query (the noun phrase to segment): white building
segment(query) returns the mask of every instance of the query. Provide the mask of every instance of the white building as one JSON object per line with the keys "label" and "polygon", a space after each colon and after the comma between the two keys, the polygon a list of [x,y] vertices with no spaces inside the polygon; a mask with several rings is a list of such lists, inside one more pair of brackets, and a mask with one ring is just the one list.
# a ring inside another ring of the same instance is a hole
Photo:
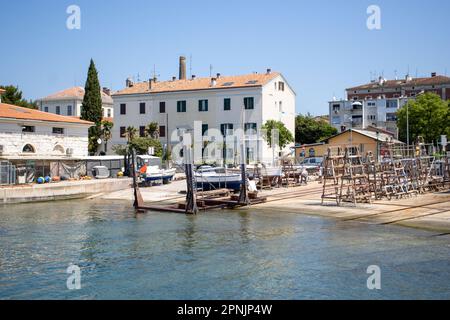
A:
{"label": "white building", "polygon": [[61,116],[30,109],[2,103],[0,101],[0,159],[6,160],[25,159],[35,159],[70,158],[83,157],[88,155],[88,130],[92,123],[72,117]]}
{"label": "white building", "polygon": [[[85,92],[84,88],[76,86],[50,95],[42,99],[38,100],[39,108],[42,111],[60,115],[77,117],[81,117],[81,108]],[[110,90],[104,87],[101,93],[102,100],[103,117],[110,120],[114,117],[113,108],[113,101],[110,95]]]}
{"label": "white building", "polygon": [[[171,147],[179,142],[179,137],[174,132],[193,129],[195,121],[202,121],[202,132],[206,131],[214,128],[230,134],[230,129],[246,128],[259,130],[264,123],[269,120],[282,121],[290,132],[295,135],[295,93],[281,74],[270,70],[261,74],[257,73],[237,76],[222,76],[218,74],[213,78],[197,78],[193,75],[191,79],[185,79],[186,72],[183,58],[180,58],[180,75],[179,79],[174,78],[170,81],[159,82],[154,79],[147,82],[133,83],[128,79],[125,88],[114,93],[114,125],[111,145],[120,144],[125,144],[127,140],[125,133],[127,127],[132,126],[138,129],[139,135],[144,135],[145,126],[152,122],[158,122],[160,126],[160,138],[163,145],[169,144]],[[265,141],[261,141],[255,145],[247,147],[247,156],[250,163],[258,158],[270,163],[274,154]],[[288,152],[288,147],[281,152]],[[280,150],[276,150],[277,158]]]}
{"label": "white building", "polygon": [[350,129],[365,129],[369,127],[377,127],[392,133],[398,139],[397,114],[398,110],[404,106],[409,100],[414,99],[418,95],[425,92],[430,92],[438,95],[444,100],[450,100],[450,78],[432,73],[430,77],[422,78],[413,78],[407,75],[405,79],[387,80],[381,77],[377,81],[373,81],[367,84],[346,89],[347,95],[347,99],[343,100],[334,100],[329,102],[329,111],[330,123],[340,132]]}

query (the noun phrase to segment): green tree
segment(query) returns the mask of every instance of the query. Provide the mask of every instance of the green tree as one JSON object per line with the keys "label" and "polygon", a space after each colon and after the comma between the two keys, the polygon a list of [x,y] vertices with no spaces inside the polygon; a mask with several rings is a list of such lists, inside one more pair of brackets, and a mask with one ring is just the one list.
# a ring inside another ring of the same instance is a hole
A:
{"label": "green tree", "polygon": [[26,101],[26,100],[22,98],[23,93],[18,89],[20,88],[10,85],[8,86],[0,86],[0,88],[5,90],[5,93],[1,95],[1,99],[2,103],[4,103],[18,106],[33,109],[38,109],[37,103],[35,101],[29,100],[31,101]]}
{"label": "green tree", "polygon": [[316,120],[314,117],[309,114],[305,115],[298,115],[295,120],[295,139],[297,143],[302,144],[309,144],[319,142],[322,140],[338,133],[338,130],[332,126],[323,119]]}
{"label": "green tree", "polygon": [[158,157],[162,157],[163,151],[162,145],[161,144],[159,140],[146,137],[134,137],[128,144],[129,150],[134,149],[138,155],[143,155],[147,154],[150,147],[154,147],[154,156]]}
{"label": "green tree", "polygon": [[147,136],[154,139],[159,139],[159,124],[156,122],[151,122],[151,123],[147,125],[145,131]]}
{"label": "green tree", "polygon": [[130,126],[126,128],[125,133],[125,134],[127,138],[127,143],[129,143],[136,137],[137,133],[137,129],[134,127]]}
{"label": "green tree", "polygon": [[288,144],[294,142],[294,138],[292,134],[285,126],[283,122],[279,121],[272,120],[268,120],[262,127],[263,130],[266,130],[266,135],[264,138],[267,142],[270,147],[272,146],[272,130],[278,130],[279,134],[279,146],[281,149],[285,148]]}
{"label": "green tree", "polygon": [[89,151],[93,153],[97,152],[98,146],[98,140],[101,136],[102,107],[101,91],[98,77],[98,73],[95,66],[94,61],[91,59],[86,82],[85,85],[85,93],[82,104],[81,115],[82,120],[90,121],[96,124],[89,129]]}
{"label": "green tree", "polygon": [[104,152],[107,152],[107,149],[108,141],[111,140],[112,136],[112,129],[114,125],[112,122],[108,121],[102,121],[101,124],[101,136],[105,143],[105,148]]}
{"label": "green tree", "polygon": [[418,136],[422,136],[427,143],[432,143],[439,139],[441,135],[450,133],[449,110],[449,106],[448,102],[442,100],[438,95],[431,93],[426,93],[418,96],[415,100],[411,100],[397,112],[398,119],[397,123],[399,130],[399,139],[405,142],[407,141],[407,122],[409,122],[409,140],[411,144],[416,140]]}

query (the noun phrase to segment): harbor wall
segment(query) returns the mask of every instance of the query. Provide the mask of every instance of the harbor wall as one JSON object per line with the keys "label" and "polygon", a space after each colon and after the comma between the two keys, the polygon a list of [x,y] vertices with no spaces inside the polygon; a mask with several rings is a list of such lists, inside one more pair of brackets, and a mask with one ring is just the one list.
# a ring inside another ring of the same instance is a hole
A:
{"label": "harbor wall", "polygon": [[107,193],[126,189],[130,188],[133,179],[128,178],[123,178],[121,179],[89,180],[83,181],[67,181],[56,183],[37,185],[9,186],[0,188],[0,202],[5,204],[56,200],[73,199],[88,197],[93,195]]}

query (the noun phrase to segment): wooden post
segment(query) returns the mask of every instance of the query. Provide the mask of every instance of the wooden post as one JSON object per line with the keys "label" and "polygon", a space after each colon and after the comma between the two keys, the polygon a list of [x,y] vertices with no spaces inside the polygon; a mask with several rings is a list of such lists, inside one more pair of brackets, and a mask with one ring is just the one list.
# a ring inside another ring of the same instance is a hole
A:
{"label": "wooden post", "polygon": [[186,214],[197,214],[198,212],[197,201],[195,179],[193,170],[193,166],[191,154],[191,148],[187,146],[184,146],[184,153],[185,169],[187,188],[186,202],[186,206],[185,210]]}
{"label": "wooden post", "polygon": [[247,175],[246,170],[245,147],[243,142],[241,145],[241,166],[240,164],[241,172],[241,187],[239,197],[239,205],[249,205],[250,201],[249,202],[248,192]]}
{"label": "wooden post", "polygon": [[132,149],[131,152],[131,168],[132,172],[131,172],[133,180],[134,200],[134,207],[137,211],[143,204],[143,200],[138,186],[136,174],[136,153],[134,149]]}

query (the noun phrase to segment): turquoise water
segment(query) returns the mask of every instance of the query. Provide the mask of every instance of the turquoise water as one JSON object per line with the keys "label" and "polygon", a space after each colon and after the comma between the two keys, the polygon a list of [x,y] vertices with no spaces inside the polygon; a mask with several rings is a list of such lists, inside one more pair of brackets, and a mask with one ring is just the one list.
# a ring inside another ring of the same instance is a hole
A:
{"label": "turquoise water", "polygon": [[[61,202],[19,205],[0,207],[0,299],[407,299],[450,299],[450,238],[423,231],[393,226],[377,226],[295,214],[251,210],[245,211],[215,211],[192,216],[163,213],[135,215],[128,203],[67,201]],[[67,290],[67,267],[72,263],[81,267],[81,290]],[[378,265],[381,269],[381,290],[372,291],[367,289],[366,283],[368,276],[366,270],[369,265]]]}

